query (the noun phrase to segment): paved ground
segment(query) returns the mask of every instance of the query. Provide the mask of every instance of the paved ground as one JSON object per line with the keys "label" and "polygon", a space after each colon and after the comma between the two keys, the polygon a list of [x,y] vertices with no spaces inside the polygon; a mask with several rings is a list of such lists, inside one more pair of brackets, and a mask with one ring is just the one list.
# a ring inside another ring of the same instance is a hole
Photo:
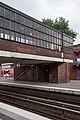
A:
{"label": "paved ground", "polygon": [[50,119],[39,115],[25,110],[15,107],[11,105],[10,105],[0,102],[0,120],[52,120]]}
{"label": "paved ground", "polygon": [[66,83],[54,83],[42,82],[38,82],[24,81],[17,81],[11,80],[7,79],[9,80],[2,79],[1,81],[0,79],[0,82],[3,82],[16,83],[24,84],[27,85],[25,84],[29,85],[27,84],[32,85],[37,85],[42,86],[55,87],[65,88],[76,89],[80,89],[80,80],[70,80],[70,82]]}
{"label": "paved ground", "polygon": [[15,120],[11,118],[4,114],[0,113],[0,120]]}

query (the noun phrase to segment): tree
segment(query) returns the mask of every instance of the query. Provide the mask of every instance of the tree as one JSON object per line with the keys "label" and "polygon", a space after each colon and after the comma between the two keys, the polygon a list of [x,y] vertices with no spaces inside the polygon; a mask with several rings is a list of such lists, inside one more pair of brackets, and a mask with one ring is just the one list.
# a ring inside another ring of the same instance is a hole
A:
{"label": "tree", "polygon": [[77,37],[77,32],[73,30],[70,28],[69,27],[69,20],[64,19],[66,18],[60,17],[58,18],[54,19],[56,20],[47,19],[43,18],[45,19],[42,19],[42,23],[50,27],[58,30],[70,36],[74,39]]}

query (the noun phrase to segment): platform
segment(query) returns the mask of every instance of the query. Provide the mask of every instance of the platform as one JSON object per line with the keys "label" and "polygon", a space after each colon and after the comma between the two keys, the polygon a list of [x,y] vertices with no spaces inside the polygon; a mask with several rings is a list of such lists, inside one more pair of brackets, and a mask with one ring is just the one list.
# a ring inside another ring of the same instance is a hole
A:
{"label": "platform", "polygon": [[12,86],[17,86],[29,88],[41,90],[50,91],[60,92],[63,93],[76,94],[80,95],[80,81],[78,80],[71,80],[70,82],[66,83],[53,83],[41,82],[37,82],[25,81],[21,81],[7,80],[0,80],[0,84],[4,84]]}
{"label": "platform", "polygon": [[10,105],[0,102],[0,120],[52,120],[45,117],[41,116],[31,112],[27,111],[24,110],[16,107],[14,107]]}

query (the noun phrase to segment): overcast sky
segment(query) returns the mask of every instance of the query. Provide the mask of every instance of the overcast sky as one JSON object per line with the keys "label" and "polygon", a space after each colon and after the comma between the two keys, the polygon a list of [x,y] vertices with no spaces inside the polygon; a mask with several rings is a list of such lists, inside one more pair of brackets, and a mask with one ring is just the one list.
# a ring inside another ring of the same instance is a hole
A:
{"label": "overcast sky", "polygon": [[23,12],[39,20],[43,19],[44,18],[48,18],[55,19],[57,17],[61,17],[61,16],[67,20],[69,20],[69,22],[70,28],[77,32],[78,34],[77,38],[74,44],[80,44],[80,13],[79,15],[80,9],[80,0],[1,0],[1,2],[3,2]]}

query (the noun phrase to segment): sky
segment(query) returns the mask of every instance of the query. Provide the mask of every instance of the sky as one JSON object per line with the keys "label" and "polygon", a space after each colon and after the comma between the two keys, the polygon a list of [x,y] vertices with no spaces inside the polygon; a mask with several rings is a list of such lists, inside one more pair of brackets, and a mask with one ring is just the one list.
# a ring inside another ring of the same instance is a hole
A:
{"label": "sky", "polygon": [[80,44],[80,14],[79,16],[80,8],[80,0],[0,0],[2,2],[9,5],[14,8],[15,8],[24,13],[25,13],[30,16],[34,18],[35,18],[40,21],[44,18],[49,18],[54,19],[58,17],[62,17],[66,19],[67,20],[69,20],[69,27],[78,33],[78,35],[74,43],[75,44]]}

